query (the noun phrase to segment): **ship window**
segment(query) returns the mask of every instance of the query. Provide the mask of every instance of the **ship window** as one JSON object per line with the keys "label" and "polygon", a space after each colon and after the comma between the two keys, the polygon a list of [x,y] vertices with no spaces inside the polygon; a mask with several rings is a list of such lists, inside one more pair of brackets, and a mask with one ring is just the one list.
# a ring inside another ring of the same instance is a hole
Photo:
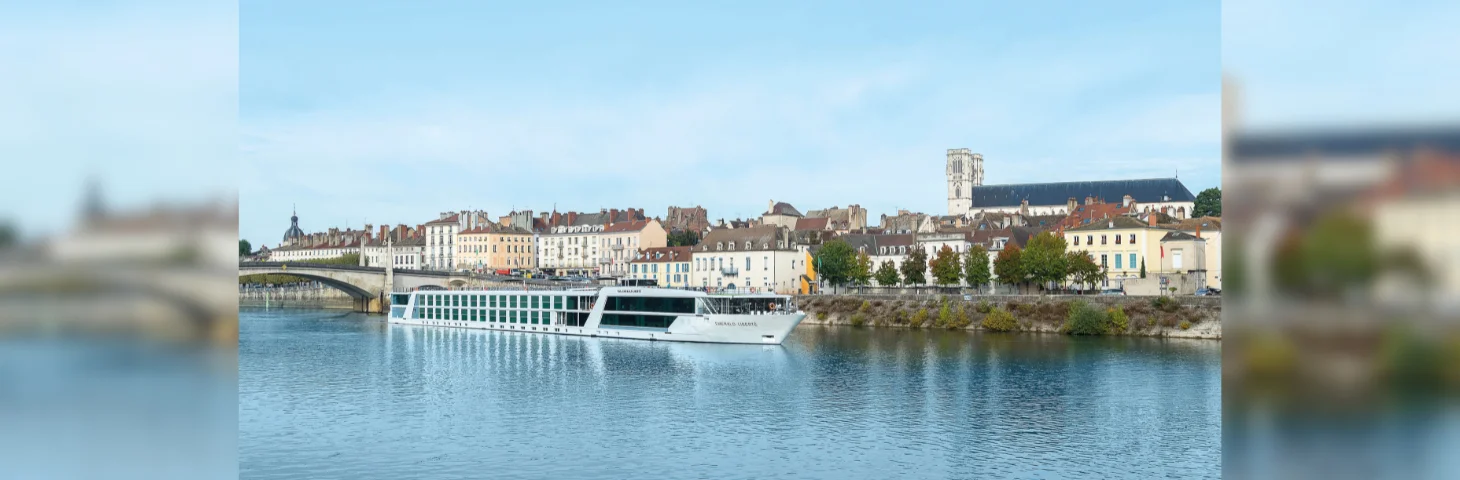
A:
{"label": "ship window", "polygon": [[460,320],[460,310],[453,309],[452,311],[451,309],[451,320]]}
{"label": "ship window", "polygon": [[518,323],[518,311],[513,310],[509,312],[509,323]]}
{"label": "ship window", "polygon": [[517,296],[511,296],[509,297],[510,301],[510,308],[517,308]]}
{"label": "ship window", "polygon": [[563,309],[563,296],[555,296],[553,299],[553,309]]}
{"label": "ship window", "polygon": [[539,308],[539,298],[541,297],[535,295],[531,297],[531,301],[530,302],[533,309]]}
{"label": "ship window", "polygon": [[540,312],[534,311],[532,312],[531,313],[531,323],[534,324],[540,324]]}
{"label": "ship window", "polygon": [[620,326],[637,327],[660,328],[666,328],[673,323],[676,318],[671,316],[647,315],[613,314],[603,314],[601,322],[601,326]]}
{"label": "ship window", "polygon": [[571,297],[567,297],[567,304],[566,309],[571,310],[576,310],[578,307],[578,301],[577,297],[569,296]]}
{"label": "ship window", "polygon": [[492,307],[497,307],[498,305],[498,296],[494,295],[490,296],[489,295],[490,305]]}
{"label": "ship window", "polygon": [[456,307],[460,306],[461,301],[460,299],[461,297],[457,295],[454,295],[450,297],[452,298],[451,305],[452,307]]}
{"label": "ship window", "polygon": [[695,302],[693,298],[655,297],[629,297],[609,296],[607,300],[606,310],[617,311],[640,312],[678,313],[694,313]]}

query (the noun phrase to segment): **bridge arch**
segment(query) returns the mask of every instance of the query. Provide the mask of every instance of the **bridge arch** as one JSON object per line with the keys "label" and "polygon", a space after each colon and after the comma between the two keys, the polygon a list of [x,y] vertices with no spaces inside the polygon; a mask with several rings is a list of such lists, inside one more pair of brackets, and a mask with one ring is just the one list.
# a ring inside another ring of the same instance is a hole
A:
{"label": "bridge arch", "polygon": [[276,275],[287,275],[315,281],[332,288],[342,291],[355,299],[364,299],[375,298],[377,295],[361,287],[348,282],[317,274],[295,271],[270,272],[266,273],[259,272],[247,273],[240,271],[240,277],[271,274]]}

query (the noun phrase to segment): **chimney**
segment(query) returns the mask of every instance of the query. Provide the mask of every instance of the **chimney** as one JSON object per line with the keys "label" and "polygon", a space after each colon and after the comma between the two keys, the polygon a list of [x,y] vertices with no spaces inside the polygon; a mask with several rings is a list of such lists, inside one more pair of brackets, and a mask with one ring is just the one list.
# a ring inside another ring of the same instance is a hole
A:
{"label": "chimney", "polygon": [[1029,203],[1027,199],[1023,199],[1025,200],[1021,200],[1020,213],[1022,215],[1028,215],[1028,209]]}
{"label": "chimney", "polygon": [[1157,216],[1156,212],[1152,212],[1148,214],[1148,226],[1155,227],[1157,223]]}
{"label": "chimney", "polygon": [[1076,209],[1078,205],[1077,199],[1073,197],[1069,197],[1067,201],[1067,213],[1073,213]]}
{"label": "chimney", "polygon": [[1195,237],[1197,238],[1201,238],[1201,223],[1197,223],[1197,225],[1195,231]]}
{"label": "chimney", "polygon": [[1094,198],[1091,196],[1087,196],[1086,198],[1085,196],[1084,204],[1087,205],[1092,205],[1094,202]]}
{"label": "chimney", "polygon": [[1133,196],[1126,194],[1128,195],[1124,195],[1122,202],[1122,207],[1129,207],[1133,202]]}

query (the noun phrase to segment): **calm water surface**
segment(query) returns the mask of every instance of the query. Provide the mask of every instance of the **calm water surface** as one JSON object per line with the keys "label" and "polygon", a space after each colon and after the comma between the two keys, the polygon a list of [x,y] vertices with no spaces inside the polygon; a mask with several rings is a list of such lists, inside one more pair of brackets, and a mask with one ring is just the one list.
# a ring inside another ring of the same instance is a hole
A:
{"label": "calm water surface", "polygon": [[1071,338],[1055,335],[1009,335],[800,326],[783,346],[684,344],[390,325],[381,318],[339,311],[277,310],[241,312],[239,356],[239,467],[243,478],[445,479],[450,478],[818,478],[1216,478],[1221,472],[1220,343],[1211,341]]}

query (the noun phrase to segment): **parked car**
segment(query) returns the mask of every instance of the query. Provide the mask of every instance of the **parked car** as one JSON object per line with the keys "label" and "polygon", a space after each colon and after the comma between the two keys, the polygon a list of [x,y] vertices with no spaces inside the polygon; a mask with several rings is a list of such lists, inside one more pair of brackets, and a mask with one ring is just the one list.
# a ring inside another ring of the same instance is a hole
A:
{"label": "parked car", "polygon": [[1100,292],[1101,295],[1125,295],[1124,291],[1120,289],[1105,289]]}
{"label": "parked car", "polygon": [[1220,289],[1210,288],[1200,288],[1195,293],[1196,296],[1215,296],[1220,295]]}

